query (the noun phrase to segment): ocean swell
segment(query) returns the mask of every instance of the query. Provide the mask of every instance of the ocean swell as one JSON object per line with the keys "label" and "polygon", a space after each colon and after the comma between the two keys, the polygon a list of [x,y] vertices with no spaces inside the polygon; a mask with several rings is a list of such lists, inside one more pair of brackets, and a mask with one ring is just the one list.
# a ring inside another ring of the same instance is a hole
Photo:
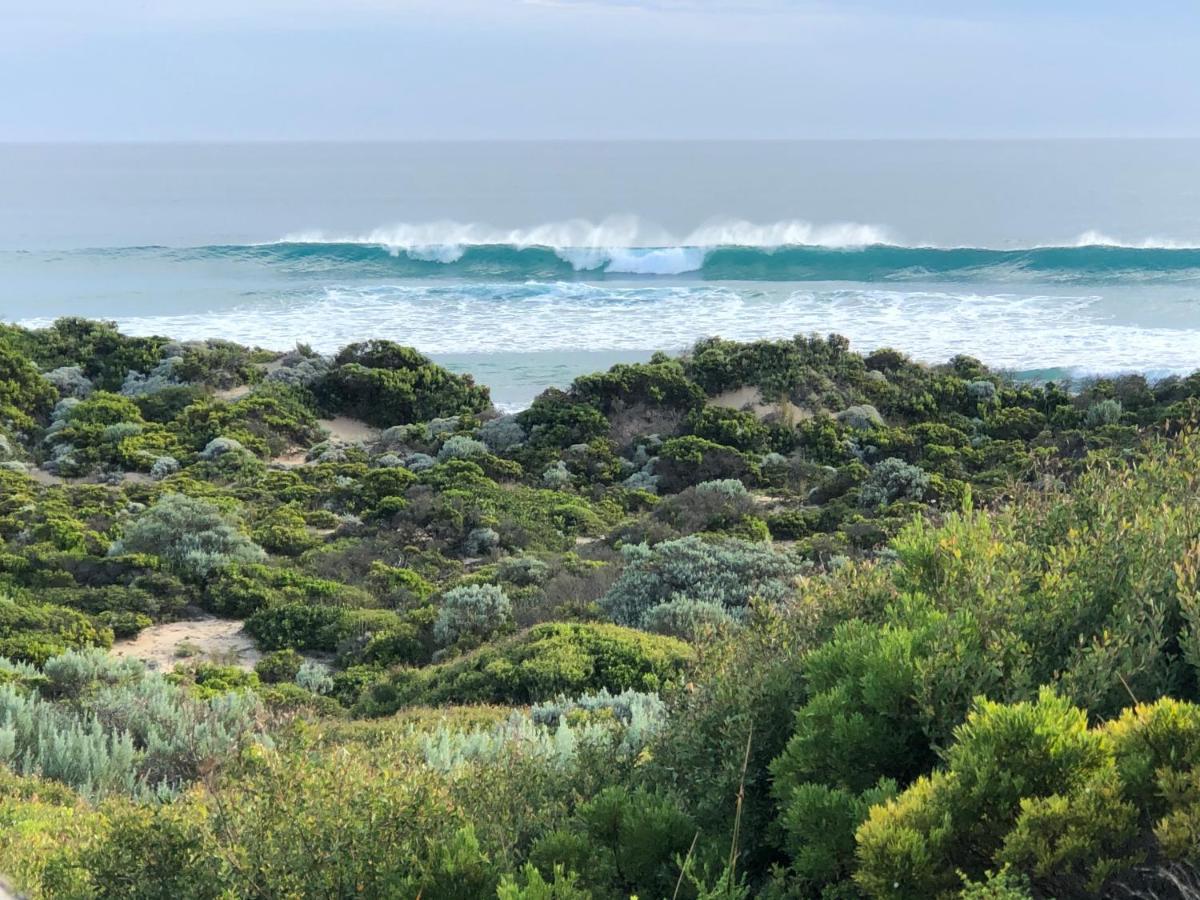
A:
{"label": "ocean swell", "polygon": [[1002,249],[959,247],[950,248],[872,244],[859,246],[687,244],[653,246],[529,245],[511,243],[390,245],[365,242],[288,241],[265,245],[208,247],[178,252],[188,255],[241,258],[302,273],[323,272],[369,277],[513,280],[555,280],[676,276],[713,281],[843,281],[866,282],[910,281],[1001,282],[1032,281],[1095,283],[1122,281],[1188,281],[1200,278],[1200,248],[1133,247],[1109,244]]}

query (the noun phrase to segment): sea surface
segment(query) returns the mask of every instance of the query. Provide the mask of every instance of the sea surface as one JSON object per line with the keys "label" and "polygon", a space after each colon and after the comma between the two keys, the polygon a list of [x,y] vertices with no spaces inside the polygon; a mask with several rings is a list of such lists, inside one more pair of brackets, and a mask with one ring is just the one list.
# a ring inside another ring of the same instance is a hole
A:
{"label": "sea surface", "polygon": [[456,370],[473,372],[503,406],[520,407],[543,389],[619,361],[645,359],[656,349],[680,351],[707,334],[744,340],[816,332],[845,334],[859,350],[891,345],[932,363],[962,352],[1025,376],[1062,378],[1114,372],[1185,373],[1200,368],[1200,141],[817,141],[796,142],[0,145],[0,319],[39,326],[65,314],[115,319],[126,331],[189,338],[219,337],[283,350],[300,342],[327,351],[354,340],[380,336],[411,344]]}

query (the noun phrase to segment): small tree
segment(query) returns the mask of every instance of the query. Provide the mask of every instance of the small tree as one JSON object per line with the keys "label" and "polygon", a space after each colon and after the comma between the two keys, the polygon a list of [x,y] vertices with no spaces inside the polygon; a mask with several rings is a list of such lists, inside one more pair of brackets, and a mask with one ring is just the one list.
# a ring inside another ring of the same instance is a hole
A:
{"label": "small tree", "polygon": [[112,545],[108,554],[114,556],[129,553],[143,553],[157,556],[171,569],[182,576],[203,580],[232,564],[260,562],[265,556],[264,551],[227,521],[217,507],[206,501],[168,493],[134,521],[123,537]]}

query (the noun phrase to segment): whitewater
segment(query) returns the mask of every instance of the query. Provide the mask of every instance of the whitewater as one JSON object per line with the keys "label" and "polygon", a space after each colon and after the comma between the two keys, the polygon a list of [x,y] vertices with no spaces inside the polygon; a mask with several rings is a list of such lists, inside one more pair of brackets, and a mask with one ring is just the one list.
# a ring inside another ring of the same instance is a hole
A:
{"label": "whitewater", "polygon": [[890,345],[930,363],[964,353],[1027,378],[1080,378],[1109,373],[1186,374],[1200,366],[1200,143],[847,142],[838,144],[201,145],[26,149],[0,146],[0,319],[37,326],[67,314],[111,319],[129,332],[189,339],[221,338],[277,349],[303,342],[323,351],[372,336],[401,341],[489,384],[501,406],[525,406],[540,390],[617,362],[646,359],[656,350],[679,352],[710,334],[741,341],[840,332],[860,351]]}

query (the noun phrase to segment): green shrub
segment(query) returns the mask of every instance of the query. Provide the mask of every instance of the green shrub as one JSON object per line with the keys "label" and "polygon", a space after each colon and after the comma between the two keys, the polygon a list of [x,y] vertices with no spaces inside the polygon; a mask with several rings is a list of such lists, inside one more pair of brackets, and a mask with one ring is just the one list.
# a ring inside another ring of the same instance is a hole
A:
{"label": "green shrub", "polygon": [[525,633],[485,647],[461,659],[420,670],[400,670],[368,690],[357,707],[360,712],[373,715],[387,714],[405,704],[496,703],[523,704],[547,700],[562,694],[574,695],[605,690],[616,693],[629,689],[654,690],[673,683],[694,655],[684,642],[609,625],[556,623],[536,626]]}
{"label": "green shrub", "polygon": [[177,494],[167,494],[137,518],[110,550],[111,556],[126,553],[144,553],[159,557],[169,567],[182,576],[202,580],[236,563],[260,562],[264,555],[262,550],[226,520],[218,508],[211,503]]}
{"label": "green shrub", "polygon": [[[982,701],[956,732],[956,741],[947,754],[946,769],[920,779],[892,803],[874,808],[858,832],[858,882],[872,897],[931,898],[953,890],[959,882],[959,871],[979,879],[1002,858],[1006,838],[1013,832],[1015,844],[1009,848],[1014,857],[1021,857],[1024,838],[1014,830],[1020,816],[1044,816],[1042,801],[1058,796],[1069,797],[1112,768],[1101,733],[1088,731],[1085,714],[1045,689],[1036,703],[1020,703],[1008,706]],[[1102,847],[1092,846],[1093,861],[1100,859]]]}
{"label": "green shrub", "polygon": [[18,429],[27,429],[48,413],[55,397],[55,390],[41,375],[32,363],[0,342],[0,423],[6,420]]}
{"label": "green shrub", "polygon": [[285,649],[272,652],[266,655],[255,664],[255,671],[263,682],[270,684],[293,681],[303,662],[303,657],[293,649]]}
{"label": "green shrub", "polygon": [[491,406],[487,389],[475,386],[471,377],[454,375],[411,349],[382,340],[347,346],[335,358],[336,367],[313,385],[313,391],[321,405],[328,411],[342,413],[380,427],[417,422],[464,413],[479,413]]}

